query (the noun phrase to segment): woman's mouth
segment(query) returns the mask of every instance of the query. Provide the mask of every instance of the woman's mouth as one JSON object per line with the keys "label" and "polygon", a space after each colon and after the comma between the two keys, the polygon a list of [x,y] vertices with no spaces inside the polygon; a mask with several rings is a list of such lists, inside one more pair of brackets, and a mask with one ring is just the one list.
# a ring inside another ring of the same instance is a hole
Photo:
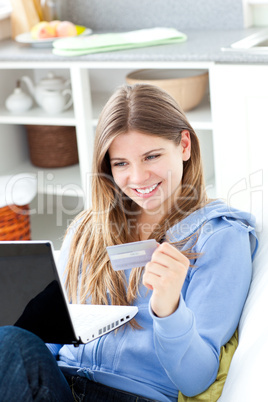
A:
{"label": "woman's mouth", "polygon": [[141,188],[137,188],[133,189],[138,196],[143,198],[148,197],[152,195],[156,192],[158,188],[161,183],[162,182],[160,182],[150,186]]}

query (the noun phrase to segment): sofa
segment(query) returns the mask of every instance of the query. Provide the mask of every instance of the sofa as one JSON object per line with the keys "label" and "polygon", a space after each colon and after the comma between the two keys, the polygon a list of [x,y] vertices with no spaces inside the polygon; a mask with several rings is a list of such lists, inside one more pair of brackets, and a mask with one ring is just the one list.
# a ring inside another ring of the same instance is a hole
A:
{"label": "sofa", "polygon": [[259,242],[259,246],[253,264],[253,274],[252,281],[249,292],[241,317],[238,329],[239,341],[238,346],[234,354],[223,390],[218,402],[263,402],[268,401],[267,387],[268,379],[267,377],[268,371],[267,367],[268,363],[268,269],[268,213],[264,210],[265,206],[263,192],[262,205],[251,212],[257,217],[257,234]]}

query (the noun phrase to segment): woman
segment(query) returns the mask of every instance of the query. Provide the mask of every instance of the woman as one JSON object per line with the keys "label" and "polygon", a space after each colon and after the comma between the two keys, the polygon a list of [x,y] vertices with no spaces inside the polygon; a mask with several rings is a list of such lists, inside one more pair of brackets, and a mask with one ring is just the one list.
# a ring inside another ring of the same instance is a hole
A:
{"label": "woman", "polygon": [[[60,265],[71,302],[102,304],[135,304],[139,309],[137,316],[128,324],[84,346],[75,347],[68,345],[46,345],[57,358],[58,367],[44,348],[33,361],[34,366],[45,354],[47,360],[34,384],[43,383],[50,400],[68,400],[74,396],[75,400],[95,401],[176,401],[179,393],[191,396],[201,393],[214,382],[218,371],[220,349],[231,337],[236,330],[251,280],[254,231],[254,221],[250,215],[230,208],[221,201],[210,201],[206,194],[198,138],[177,103],[165,92],[148,85],[120,87],[107,103],[100,117],[96,133],[92,181],[92,208],[80,215],[68,230],[61,252]],[[159,245],[146,267],[114,272],[106,251],[107,246],[148,239],[155,238]],[[4,328],[5,338],[1,340],[2,349],[10,350],[10,343],[16,341],[24,352],[23,341],[35,350],[33,336],[13,328]],[[40,385],[34,388],[24,381],[22,386],[33,393],[40,393]]]}

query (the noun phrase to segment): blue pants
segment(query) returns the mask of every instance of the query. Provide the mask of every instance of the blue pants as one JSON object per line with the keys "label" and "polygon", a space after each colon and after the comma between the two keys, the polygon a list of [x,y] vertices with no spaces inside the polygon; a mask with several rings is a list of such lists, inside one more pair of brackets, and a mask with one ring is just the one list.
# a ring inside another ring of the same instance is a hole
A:
{"label": "blue pants", "polygon": [[34,401],[61,402],[86,402],[90,401],[95,402],[117,402],[121,401],[130,402],[146,402],[151,400],[126,392],[117,390],[104,385],[92,382],[85,378],[77,376],[69,376],[65,377],[59,368],[55,359],[42,340],[33,334],[17,327],[8,326],[6,327],[0,327],[0,398],[1,402],[30,402]]}

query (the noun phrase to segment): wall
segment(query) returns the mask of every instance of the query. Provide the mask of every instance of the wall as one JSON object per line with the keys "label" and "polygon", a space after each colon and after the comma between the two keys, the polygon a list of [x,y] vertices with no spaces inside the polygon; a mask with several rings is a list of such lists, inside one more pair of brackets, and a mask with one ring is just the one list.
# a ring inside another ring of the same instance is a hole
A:
{"label": "wall", "polygon": [[174,27],[181,31],[194,29],[199,30],[218,30],[241,29],[244,27],[243,12],[243,0],[140,0],[58,0],[60,3],[60,19],[68,19],[78,24],[82,24],[94,30],[107,31],[130,30],[160,26]]}

